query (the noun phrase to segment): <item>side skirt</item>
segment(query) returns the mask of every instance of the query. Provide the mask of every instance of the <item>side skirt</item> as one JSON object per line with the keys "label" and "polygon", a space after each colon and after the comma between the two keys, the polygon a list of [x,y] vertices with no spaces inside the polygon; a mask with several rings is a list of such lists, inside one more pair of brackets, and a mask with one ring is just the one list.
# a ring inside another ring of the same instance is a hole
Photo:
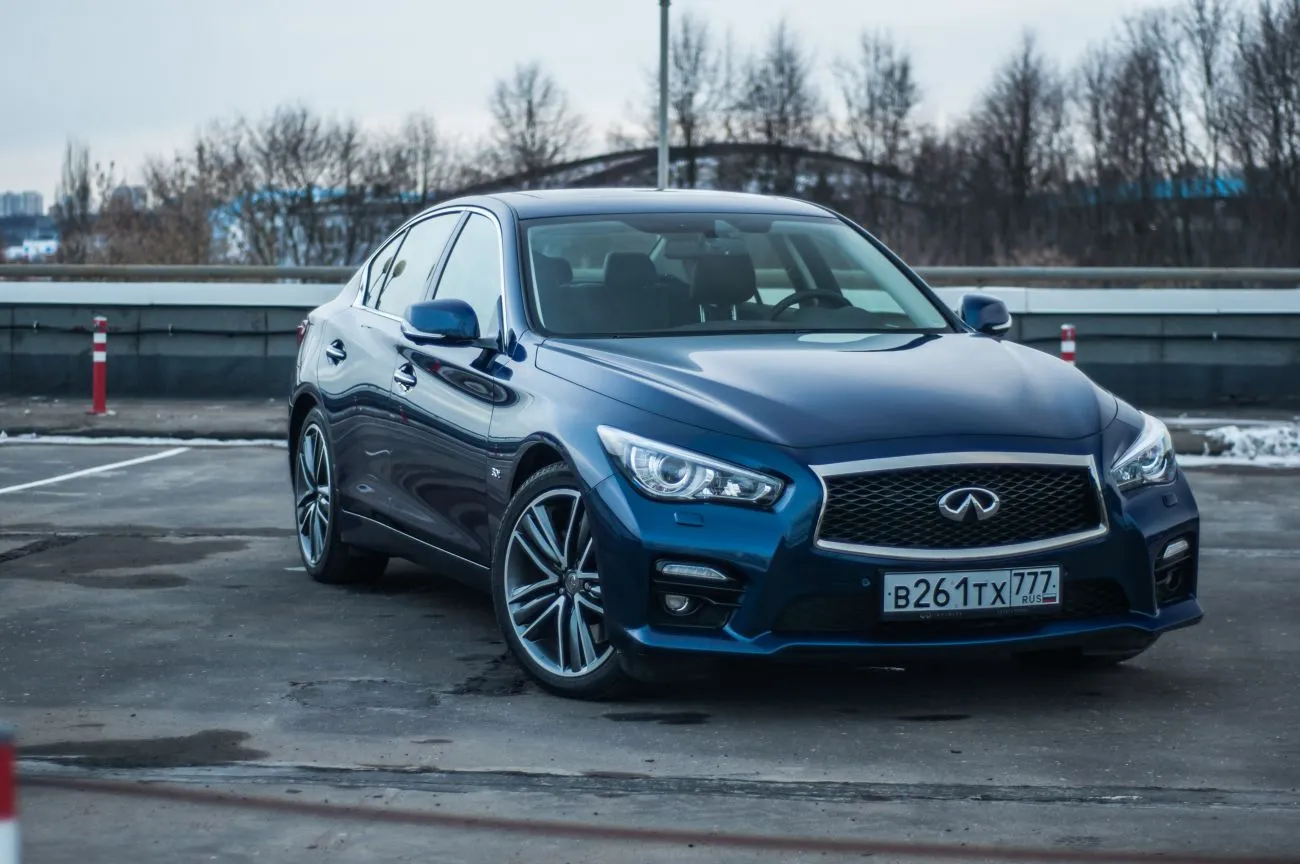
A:
{"label": "side skirt", "polygon": [[346,543],[410,561],[479,590],[490,590],[490,569],[413,537],[393,527],[371,518],[345,510],[341,512],[340,533]]}

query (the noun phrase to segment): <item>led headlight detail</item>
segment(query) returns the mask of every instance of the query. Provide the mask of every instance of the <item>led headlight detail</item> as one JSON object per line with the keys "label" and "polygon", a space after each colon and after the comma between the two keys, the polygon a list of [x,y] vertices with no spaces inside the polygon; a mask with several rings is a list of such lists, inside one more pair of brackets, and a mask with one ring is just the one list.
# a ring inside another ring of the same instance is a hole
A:
{"label": "led headlight detail", "polygon": [[649,497],[671,501],[711,501],[766,506],[779,499],[784,484],[778,479],[695,453],[640,437],[611,427],[599,426],[597,431],[605,448],[640,490]]}
{"label": "led headlight detail", "polygon": [[1144,413],[1144,426],[1137,438],[1129,448],[1115,460],[1111,473],[1115,482],[1120,489],[1129,489],[1148,484],[1166,483],[1173,478],[1176,470],[1176,459],[1170,434],[1162,421]]}

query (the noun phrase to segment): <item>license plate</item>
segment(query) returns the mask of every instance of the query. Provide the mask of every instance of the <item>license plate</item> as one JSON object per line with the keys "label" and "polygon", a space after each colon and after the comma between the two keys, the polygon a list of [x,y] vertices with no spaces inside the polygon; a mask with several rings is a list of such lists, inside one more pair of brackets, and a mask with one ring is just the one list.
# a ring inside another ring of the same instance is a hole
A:
{"label": "license plate", "polygon": [[882,617],[939,617],[1012,614],[1035,609],[1053,611],[1061,606],[1060,566],[999,570],[884,574],[884,591]]}

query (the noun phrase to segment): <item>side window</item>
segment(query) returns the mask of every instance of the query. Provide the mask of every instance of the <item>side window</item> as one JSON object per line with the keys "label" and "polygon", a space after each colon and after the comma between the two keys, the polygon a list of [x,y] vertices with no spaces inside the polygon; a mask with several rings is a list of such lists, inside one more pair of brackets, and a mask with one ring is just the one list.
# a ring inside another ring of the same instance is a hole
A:
{"label": "side window", "polygon": [[502,272],[500,240],[497,227],[489,218],[472,213],[456,241],[440,277],[435,297],[450,298],[465,300],[475,310],[481,335],[489,333],[495,319],[497,299],[501,296]]}
{"label": "side window", "polygon": [[390,239],[371,260],[366,276],[364,305],[374,309],[378,294],[388,273],[392,266],[394,256],[397,251],[405,232]]}
{"label": "side window", "polygon": [[381,289],[375,307],[391,315],[403,317],[409,306],[424,299],[429,279],[461,214],[449,213],[426,219],[411,226],[394,259],[388,279]]}

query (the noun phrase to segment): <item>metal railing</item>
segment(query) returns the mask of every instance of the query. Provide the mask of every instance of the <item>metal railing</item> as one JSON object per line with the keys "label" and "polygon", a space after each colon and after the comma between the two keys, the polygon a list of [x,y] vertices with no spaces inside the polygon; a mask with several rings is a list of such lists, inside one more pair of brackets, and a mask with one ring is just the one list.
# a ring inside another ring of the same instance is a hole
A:
{"label": "metal railing", "polygon": [[47,280],[171,282],[238,281],[270,282],[275,281],[320,282],[342,283],[347,281],[356,271],[357,267],[317,266],[194,265],[0,264],[0,280],[32,279]]}
{"label": "metal railing", "polygon": [[[922,266],[914,269],[929,283],[935,285],[985,285],[1018,286],[1053,284],[1070,287],[1091,285],[1126,286],[1235,286],[1300,287],[1300,268],[1153,268],[1131,267],[1000,267]],[[245,281],[346,282],[355,271],[356,267],[340,266],[155,265],[0,264],[0,279],[145,281],[164,282]]]}

